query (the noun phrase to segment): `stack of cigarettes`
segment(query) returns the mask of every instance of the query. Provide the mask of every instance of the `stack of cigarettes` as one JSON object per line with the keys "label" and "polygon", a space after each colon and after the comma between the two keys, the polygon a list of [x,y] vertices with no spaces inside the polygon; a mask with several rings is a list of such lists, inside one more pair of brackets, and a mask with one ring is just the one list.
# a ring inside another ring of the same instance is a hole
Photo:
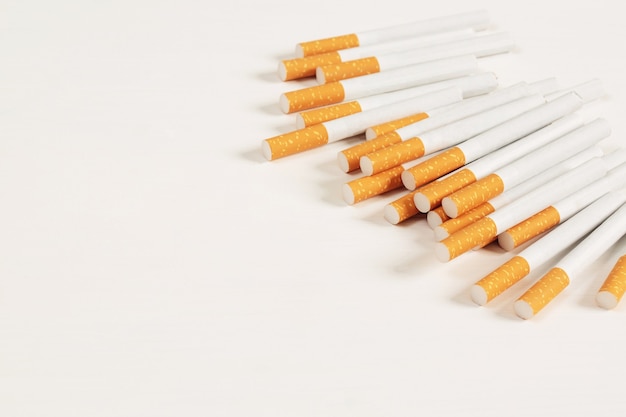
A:
{"label": "stack of cigarettes", "polygon": [[[568,286],[570,280],[614,246],[626,233],[626,149],[605,150],[602,144],[612,133],[608,122],[602,118],[586,120],[576,112],[606,94],[600,81],[594,78],[562,89],[554,78],[500,85],[497,74],[480,70],[478,63],[483,57],[509,53],[517,46],[507,32],[491,32],[489,14],[480,10],[296,44],[295,57],[279,62],[277,75],[283,82],[314,78],[317,85],[295,89],[279,96],[277,104],[282,112],[296,115],[295,130],[262,141],[262,154],[271,161],[359,135],[365,140],[336,153],[338,168],[345,173],[361,172],[361,176],[345,183],[340,191],[348,206],[397,190],[405,190],[404,195],[384,205],[380,214],[393,226],[421,215],[433,231],[433,255],[442,262],[450,262],[466,252],[497,244],[508,259],[497,269],[477,281],[467,292],[476,304],[483,306],[543,265],[554,266],[512,304],[514,312],[523,319],[532,318]],[[626,290],[626,254],[617,259],[597,293],[597,306],[608,309],[615,308]]]}

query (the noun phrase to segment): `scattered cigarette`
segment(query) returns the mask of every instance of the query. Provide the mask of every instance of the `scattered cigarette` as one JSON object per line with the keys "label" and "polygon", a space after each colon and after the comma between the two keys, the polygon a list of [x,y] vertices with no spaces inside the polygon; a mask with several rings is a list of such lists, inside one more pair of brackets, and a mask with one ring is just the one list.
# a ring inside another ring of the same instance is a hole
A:
{"label": "scattered cigarette", "polygon": [[626,291],[626,255],[622,255],[617,261],[609,273],[598,292],[596,296],[596,301],[599,306],[606,309],[611,309],[615,308]]}
{"label": "scattered cigarette", "polygon": [[554,267],[522,295],[514,304],[515,314],[524,319],[530,319],[540,311],[570,284],[571,279],[577,275],[606,251],[626,233],[626,204],[623,205],[610,215],[596,228],[570,251],[559,260]]}
{"label": "scattered cigarette", "polygon": [[370,74],[364,76],[296,90],[281,94],[279,100],[279,108],[286,114],[339,103],[343,101],[350,101],[364,97],[408,88],[467,75],[477,71],[477,59],[473,56],[468,55],[443,59],[399,68],[381,73]]}
{"label": "scattered cigarette", "polygon": [[347,34],[297,43],[295,50],[295,56],[302,57],[350,48],[375,44],[401,39],[451,31],[468,28],[479,30],[485,29],[490,21],[488,13],[484,9],[470,12],[420,20],[414,22]]}
{"label": "scattered cigarette", "polygon": [[620,191],[607,193],[555,228],[525,248],[512,258],[475,283],[471,290],[471,299],[479,305],[484,305],[489,302],[548,261],[564,251],[574,243],[594,229],[626,201],[626,192]]}
{"label": "scattered cigarette", "polygon": [[262,143],[262,151],[267,160],[273,160],[297,153],[360,134],[372,123],[385,121],[448,104],[462,99],[462,92],[456,87],[449,87],[444,89],[383,106],[364,112],[358,113],[312,126],[292,132],[266,139]]}

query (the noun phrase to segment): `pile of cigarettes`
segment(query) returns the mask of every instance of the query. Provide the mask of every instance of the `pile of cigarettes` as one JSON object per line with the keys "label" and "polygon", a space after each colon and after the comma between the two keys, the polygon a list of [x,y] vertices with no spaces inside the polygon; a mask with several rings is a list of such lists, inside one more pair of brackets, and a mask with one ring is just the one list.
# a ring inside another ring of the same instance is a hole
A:
{"label": "pile of cigarettes", "polygon": [[[435,256],[444,263],[494,242],[508,253],[526,243],[513,257],[475,283],[470,290],[471,300],[483,306],[543,265],[552,262],[552,267],[512,304],[516,314],[525,320],[533,317],[569,285],[571,281],[626,234],[626,150],[619,148],[607,153],[600,144],[612,134],[609,124],[603,117],[585,121],[576,111],[605,95],[601,82],[595,78],[567,88],[560,88],[554,78],[501,86],[496,74],[479,70],[478,61],[483,57],[510,52],[516,44],[507,32],[490,32],[488,12],[480,10],[296,44],[295,57],[280,61],[276,75],[283,81],[315,78],[317,85],[286,92],[277,101],[282,112],[296,116],[296,130],[262,140],[262,154],[271,161],[362,134],[364,140],[337,153],[337,166],[345,173],[362,172],[360,177],[343,184],[342,196],[350,206],[393,190],[406,190],[403,196],[383,206],[383,218],[395,225],[423,213],[435,239]],[[598,307],[614,309],[626,291],[626,253],[618,259],[595,296]]]}

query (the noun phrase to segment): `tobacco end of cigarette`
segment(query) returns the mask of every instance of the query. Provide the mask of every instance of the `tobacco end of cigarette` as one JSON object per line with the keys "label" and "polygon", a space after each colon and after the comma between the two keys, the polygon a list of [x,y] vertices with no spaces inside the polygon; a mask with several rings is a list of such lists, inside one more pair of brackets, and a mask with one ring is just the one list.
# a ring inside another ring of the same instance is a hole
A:
{"label": "tobacco end of cigarette", "polygon": [[533,317],[557,296],[561,292],[569,285],[569,278],[566,272],[562,268],[554,267],[521,296],[514,305],[516,313],[522,318],[527,319]]}
{"label": "tobacco end of cigarette", "polygon": [[612,309],[616,307],[618,303],[618,299],[615,295],[608,291],[599,291],[596,296],[596,302],[598,306],[607,309]]}

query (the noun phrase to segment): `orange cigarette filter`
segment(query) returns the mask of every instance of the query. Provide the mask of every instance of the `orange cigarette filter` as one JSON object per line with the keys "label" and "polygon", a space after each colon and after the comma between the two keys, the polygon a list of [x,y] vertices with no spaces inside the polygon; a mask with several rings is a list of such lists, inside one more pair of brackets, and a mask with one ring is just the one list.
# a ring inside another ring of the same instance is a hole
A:
{"label": "orange cigarette filter", "polygon": [[420,138],[415,137],[384,148],[372,153],[365,155],[360,161],[361,169],[369,175],[373,175],[400,165],[405,162],[414,160],[419,158],[425,154],[424,144]]}
{"label": "orange cigarette filter", "polygon": [[436,247],[438,259],[445,262],[451,260],[472,249],[483,245],[494,239],[497,235],[497,227],[494,221],[490,217],[485,217],[460,230],[438,243]]}
{"label": "orange cigarette filter", "polygon": [[373,176],[368,176],[357,179],[344,184],[344,200],[349,204],[354,204],[370,198],[398,188],[402,187],[401,175],[404,169],[400,166]]}
{"label": "orange cigarette filter", "polygon": [[560,220],[560,215],[557,209],[550,206],[503,232],[498,238],[502,248],[508,251],[512,250],[535,237],[545,232],[559,224]]}
{"label": "orange cigarette filter", "polygon": [[[455,218],[467,212],[494,197],[500,194],[504,191],[504,184],[501,178],[496,174],[491,174],[483,178],[458,190],[447,196],[445,198],[442,204],[447,213],[450,217]],[[453,210],[447,209],[450,204]]]}
{"label": "orange cigarette filter", "polygon": [[[486,202],[464,214],[456,218],[449,218],[436,228],[436,236],[437,240],[441,240],[451,235],[477,221],[494,212],[495,208],[490,203]],[[442,207],[437,209],[443,211],[446,217],[445,212]]]}
{"label": "orange cigarette filter", "polygon": [[306,127],[347,116],[349,115],[358,113],[362,111],[361,106],[357,100],[323,107],[301,112],[298,115],[302,121],[303,127]]}
{"label": "orange cigarette filter", "polygon": [[324,83],[332,82],[364,75],[380,72],[380,65],[377,58],[373,57],[367,57],[338,63],[320,65],[317,69],[316,72],[318,79],[322,79]]}
{"label": "orange cigarette filter", "polygon": [[489,302],[525,277],[530,273],[530,266],[525,258],[521,256],[515,256],[487,275],[475,283],[478,288],[472,288],[471,292],[472,298],[478,305],[484,305]]}
{"label": "orange cigarette filter", "polygon": [[284,81],[288,81],[308,77],[316,76],[316,69],[319,67],[325,66],[342,62],[342,59],[339,53],[335,52],[329,52],[327,53],[299,58],[281,60],[279,64],[278,71],[279,78]]}
{"label": "orange cigarette filter", "polygon": [[413,190],[458,168],[465,164],[465,156],[460,148],[454,147],[443,152],[419,164],[404,171],[402,175],[403,183],[408,190]]}
{"label": "orange cigarette filter", "polygon": [[301,152],[321,146],[328,143],[328,133],[324,125],[315,125],[310,127],[280,135],[264,140],[262,144],[262,149],[264,154],[268,160],[273,160]]}
{"label": "orange cigarette filter", "polygon": [[416,196],[416,204],[419,210],[423,212],[428,212],[433,207],[439,206],[443,198],[456,191],[476,181],[476,177],[472,171],[468,169],[463,169],[446,178],[433,182],[428,185],[423,187]]}
{"label": "orange cigarette filter", "polygon": [[333,104],[339,103],[344,100],[345,96],[344,88],[340,82],[335,82],[322,85],[318,85],[284,93],[281,97],[281,109],[286,113],[292,113]]}
{"label": "orange cigarette filter", "polygon": [[428,223],[431,228],[433,228],[440,225],[450,219],[445,213],[441,206],[437,206],[429,211],[427,214]]}
{"label": "orange cigarette filter", "polygon": [[392,224],[398,224],[420,213],[415,206],[413,197],[417,190],[405,195],[387,205],[384,210],[384,216],[386,220]]}
{"label": "orange cigarette filter", "polygon": [[354,33],[337,36],[299,43],[298,47],[304,57],[345,49],[351,48],[359,46],[358,36]]}
{"label": "orange cigarette filter", "polygon": [[429,117],[428,113],[422,112],[409,116],[391,121],[373,126],[369,128],[376,136],[382,135],[425,119]]}
{"label": "orange cigarette filter", "polygon": [[608,275],[598,292],[597,299],[599,305],[604,308],[614,308],[619,302],[626,291],[626,255],[622,255],[618,260]]}
{"label": "orange cigarette filter", "polygon": [[360,158],[363,156],[400,142],[402,141],[401,137],[395,132],[391,132],[389,133],[366,141],[353,146],[338,153],[338,162],[340,167],[346,172],[351,172],[360,168]]}
{"label": "orange cigarette filter", "polygon": [[515,304],[516,313],[522,318],[527,319],[535,315],[540,311],[552,300],[569,285],[570,280],[566,272],[562,268],[554,267],[538,281],[517,300]]}

